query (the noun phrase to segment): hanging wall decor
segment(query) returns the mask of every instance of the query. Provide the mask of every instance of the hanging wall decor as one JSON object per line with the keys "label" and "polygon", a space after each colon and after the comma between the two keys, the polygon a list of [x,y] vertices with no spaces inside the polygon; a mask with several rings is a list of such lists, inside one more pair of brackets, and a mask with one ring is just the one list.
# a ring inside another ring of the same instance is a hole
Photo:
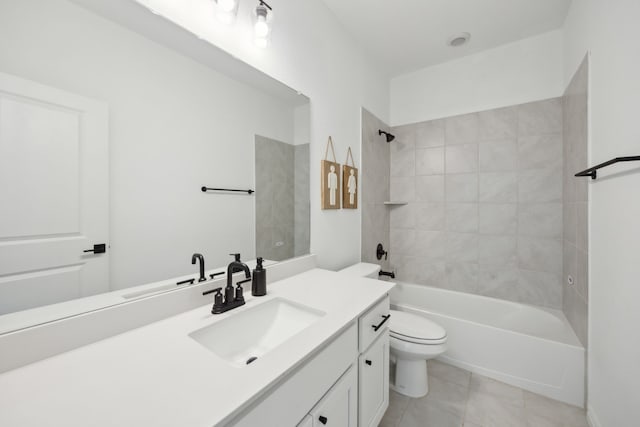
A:
{"label": "hanging wall decor", "polygon": [[[341,188],[340,183],[340,175],[339,177],[340,166],[337,162],[333,142],[331,136],[330,136],[327,143],[325,154],[325,159],[321,161],[321,209],[340,209],[340,204],[341,200],[340,193]],[[327,158],[330,147],[333,155],[333,162],[326,159]]]}
{"label": "hanging wall decor", "polygon": [[[342,205],[344,209],[357,209],[358,197],[358,170],[355,166],[355,163],[352,154],[351,148],[349,146],[347,154],[347,158],[343,167],[342,174],[343,188],[342,186],[343,203]],[[352,167],[348,165],[350,158]]]}

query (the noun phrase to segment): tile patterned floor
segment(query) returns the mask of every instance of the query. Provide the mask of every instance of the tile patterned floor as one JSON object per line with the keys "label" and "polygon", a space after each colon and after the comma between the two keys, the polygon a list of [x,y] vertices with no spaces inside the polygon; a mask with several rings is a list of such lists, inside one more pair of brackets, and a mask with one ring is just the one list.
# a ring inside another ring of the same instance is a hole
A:
{"label": "tile patterned floor", "polygon": [[424,398],[412,399],[391,391],[389,407],[379,427],[571,427],[588,427],[584,410],[531,393],[523,390],[431,359],[428,366],[430,391]]}

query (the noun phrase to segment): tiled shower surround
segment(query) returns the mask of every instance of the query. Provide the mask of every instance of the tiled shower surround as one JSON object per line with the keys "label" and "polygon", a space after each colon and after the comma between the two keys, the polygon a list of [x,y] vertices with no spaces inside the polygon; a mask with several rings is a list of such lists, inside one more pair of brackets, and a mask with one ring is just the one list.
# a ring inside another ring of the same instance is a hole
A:
{"label": "tiled shower surround", "polygon": [[[576,73],[567,89],[563,99],[564,123],[564,243],[564,263],[563,311],[583,345],[587,346],[588,272],[588,190],[589,178],[577,178],[572,175],[577,172],[588,168],[587,146],[588,142],[588,60],[585,59]],[[566,279],[570,275],[573,279],[573,285],[568,284]]]}
{"label": "tiled shower surround", "polygon": [[309,252],[309,159],[309,144],[295,146],[257,135],[255,139],[256,203],[256,254],[267,259],[280,261]]}
{"label": "tiled shower surround", "polygon": [[389,207],[383,204],[389,200],[390,147],[383,136],[378,135],[378,130],[390,131],[389,127],[367,110],[362,109],[362,166],[360,170],[361,203],[362,215],[361,261],[380,264],[384,270],[388,268],[388,261],[376,259],[376,247],[378,243],[382,243],[386,250],[389,250]]}
{"label": "tiled shower surround", "polygon": [[[562,97],[548,100],[391,128],[397,139],[390,144],[390,198],[394,201],[407,201],[407,205],[388,208],[390,212],[390,262],[400,280],[560,309],[563,305],[563,108]],[[366,164],[366,142],[363,146],[363,164]],[[381,186],[385,183],[380,179],[371,185]],[[383,173],[375,162],[375,173]],[[363,228],[368,213],[363,212]],[[376,192],[374,203],[382,196]],[[369,237],[363,231],[363,243]],[[363,185],[365,203],[367,190]]]}

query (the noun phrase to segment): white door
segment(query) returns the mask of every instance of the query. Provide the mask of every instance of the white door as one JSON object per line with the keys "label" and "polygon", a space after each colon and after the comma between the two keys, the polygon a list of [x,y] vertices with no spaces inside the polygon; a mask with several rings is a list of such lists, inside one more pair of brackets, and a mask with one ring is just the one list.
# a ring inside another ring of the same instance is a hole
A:
{"label": "white door", "polygon": [[[106,104],[82,97],[10,75],[0,73],[0,314],[64,301],[107,291],[109,287],[108,240],[108,114]],[[101,243],[107,244],[107,253],[97,254],[86,251]]]}

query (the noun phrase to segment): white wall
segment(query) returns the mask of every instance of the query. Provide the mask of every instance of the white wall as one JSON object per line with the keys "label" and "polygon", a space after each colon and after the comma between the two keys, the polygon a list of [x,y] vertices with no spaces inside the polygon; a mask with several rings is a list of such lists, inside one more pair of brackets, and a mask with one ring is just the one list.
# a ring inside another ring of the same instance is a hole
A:
{"label": "white wall", "polygon": [[306,105],[299,106],[294,109],[294,128],[293,143],[294,145],[307,144],[309,143],[310,133],[310,104],[304,104]]}
{"label": "white wall", "polygon": [[562,31],[554,31],[542,35],[522,40],[448,62],[396,77],[391,80],[391,125],[395,126],[524,103],[561,96],[564,90],[562,67]]}
{"label": "white wall", "polygon": [[213,21],[213,2],[209,0],[192,0],[188,2],[177,2],[170,0],[139,0],[139,3],[149,6],[164,16],[260,70],[309,96],[311,101],[311,252],[318,255],[319,267],[338,268],[360,260],[360,232],[361,210],[320,211],[320,163],[328,136],[332,134],[339,162],[343,162],[350,145],[355,159],[360,159],[360,112],[362,106],[387,120],[389,104],[387,79],[365,55],[321,0],[290,1],[282,0],[270,0],[275,16],[271,47],[263,50],[254,46],[252,41],[250,12],[258,2],[242,1],[235,26],[225,27]]}
{"label": "white wall", "polygon": [[[588,412],[596,426],[605,427],[638,425],[640,414],[638,381],[640,377],[640,340],[638,336],[640,292],[640,196],[640,171],[637,164],[617,165],[602,171],[599,179],[590,183],[590,247],[588,386]],[[591,52],[590,77],[590,163],[595,164],[618,156],[640,155],[640,126],[638,122],[638,104],[640,100],[640,59],[637,30],[640,19],[640,2],[633,0],[602,1],[598,0],[574,0],[565,24],[565,82],[569,81],[587,51]]]}
{"label": "white wall", "polygon": [[110,176],[111,282],[119,288],[197,272],[190,262],[192,252],[203,252],[210,268],[227,264],[229,252],[241,252],[246,260],[255,257],[254,199],[248,196],[205,195],[199,190],[202,185],[251,188],[254,183],[254,133],[291,143],[293,139],[293,107],[229,78],[64,0],[11,0],[0,3],[0,71],[17,75],[72,92],[106,101],[110,109]]}

